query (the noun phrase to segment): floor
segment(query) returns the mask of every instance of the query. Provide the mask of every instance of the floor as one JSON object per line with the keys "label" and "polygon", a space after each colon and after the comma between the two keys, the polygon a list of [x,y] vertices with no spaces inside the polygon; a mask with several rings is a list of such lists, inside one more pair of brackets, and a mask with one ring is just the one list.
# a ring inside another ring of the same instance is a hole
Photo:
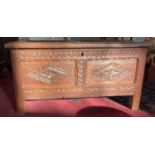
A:
{"label": "floor", "polygon": [[[155,113],[149,109],[148,104],[146,104],[147,100],[146,96],[144,98],[141,105],[141,110],[137,111],[134,111],[126,107],[127,106],[127,98],[116,97],[111,99],[107,98],[94,98],[72,99],[55,100],[33,101],[27,101],[24,103],[25,113],[24,115],[18,114],[16,111],[14,92],[13,86],[13,82],[11,73],[7,72],[3,72],[0,77],[0,116],[15,116],[13,117],[20,116],[55,116],[62,117],[67,116],[71,117],[76,116],[82,117],[80,116],[87,117],[92,116],[96,117],[101,116],[101,117],[108,116],[112,117],[116,116],[118,117],[125,116],[133,116],[138,117],[142,116],[144,117],[151,116],[155,116]],[[151,82],[150,84],[153,88],[152,92],[155,92],[155,90]],[[144,94],[145,93],[146,89],[145,88]],[[145,103],[143,103],[145,98]]]}

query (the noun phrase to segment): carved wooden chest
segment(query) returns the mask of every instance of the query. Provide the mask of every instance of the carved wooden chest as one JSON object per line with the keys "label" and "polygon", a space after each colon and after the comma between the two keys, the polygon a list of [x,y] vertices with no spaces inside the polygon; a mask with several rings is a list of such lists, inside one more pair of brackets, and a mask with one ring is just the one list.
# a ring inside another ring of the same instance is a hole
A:
{"label": "carved wooden chest", "polygon": [[147,52],[148,43],[114,43],[92,42],[20,42],[11,42],[4,47],[11,49],[12,63],[13,70],[18,111],[24,112],[23,104],[25,100],[40,100],[62,98],[96,97],[105,96],[133,96],[131,104],[132,109],[138,110],[139,106],[145,65]]}

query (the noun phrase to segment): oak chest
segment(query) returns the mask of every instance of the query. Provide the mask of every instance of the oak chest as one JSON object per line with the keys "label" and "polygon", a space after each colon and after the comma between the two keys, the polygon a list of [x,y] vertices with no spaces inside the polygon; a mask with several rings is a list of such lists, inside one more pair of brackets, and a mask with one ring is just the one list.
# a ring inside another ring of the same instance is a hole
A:
{"label": "oak chest", "polygon": [[23,104],[25,100],[40,100],[62,98],[96,97],[105,96],[133,96],[131,104],[131,108],[136,110],[139,108],[143,78],[146,59],[148,43],[122,43],[84,42],[13,42],[6,44],[5,48],[10,48],[11,50],[12,63],[15,87],[17,105],[18,111],[24,112]]}

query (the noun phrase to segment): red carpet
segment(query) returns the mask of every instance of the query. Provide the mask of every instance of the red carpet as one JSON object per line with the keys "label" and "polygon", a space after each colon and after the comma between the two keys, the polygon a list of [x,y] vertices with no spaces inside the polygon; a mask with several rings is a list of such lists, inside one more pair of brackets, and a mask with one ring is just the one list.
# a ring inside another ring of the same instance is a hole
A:
{"label": "red carpet", "polygon": [[[24,116],[80,116],[95,116],[93,117],[102,116],[111,116],[109,117],[118,116],[118,117],[125,116],[144,116],[142,117],[150,116],[154,116],[154,115],[147,112],[139,111],[134,111],[115,102],[110,100],[107,98],[84,98],[82,99],[53,100],[35,101],[26,101],[24,107],[25,105],[25,110],[26,112]],[[14,92],[12,83],[12,79],[10,75],[5,73],[5,74],[1,75],[0,78],[0,116],[18,116],[15,110],[15,103]]]}
{"label": "red carpet", "polygon": [[143,111],[136,112],[114,102],[106,98],[86,98],[78,101],[66,100],[58,100],[38,101],[29,101],[25,103],[25,107],[27,114],[28,112],[30,116],[33,116],[35,114],[39,116],[42,114],[44,114],[48,116],[50,115],[55,116],[112,116],[137,116],[150,116],[152,115],[146,112],[141,112]]}

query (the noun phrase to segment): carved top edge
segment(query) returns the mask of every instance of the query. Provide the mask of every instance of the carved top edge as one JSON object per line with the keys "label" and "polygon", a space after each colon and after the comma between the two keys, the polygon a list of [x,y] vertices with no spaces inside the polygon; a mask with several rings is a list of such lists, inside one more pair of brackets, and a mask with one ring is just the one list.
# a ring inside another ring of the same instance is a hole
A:
{"label": "carved top edge", "polygon": [[100,42],[70,42],[52,42],[54,41],[46,42],[38,42],[26,41],[28,42],[20,41],[15,41],[17,42],[12,42],[5,44],[5,48],[16,49],[39,49],[37,48],[46,49],[57,49],[78,48],[118,48],[127,47],[132,48],[143,47],[147,47],[151,46],[151,43],[149,42]]}

